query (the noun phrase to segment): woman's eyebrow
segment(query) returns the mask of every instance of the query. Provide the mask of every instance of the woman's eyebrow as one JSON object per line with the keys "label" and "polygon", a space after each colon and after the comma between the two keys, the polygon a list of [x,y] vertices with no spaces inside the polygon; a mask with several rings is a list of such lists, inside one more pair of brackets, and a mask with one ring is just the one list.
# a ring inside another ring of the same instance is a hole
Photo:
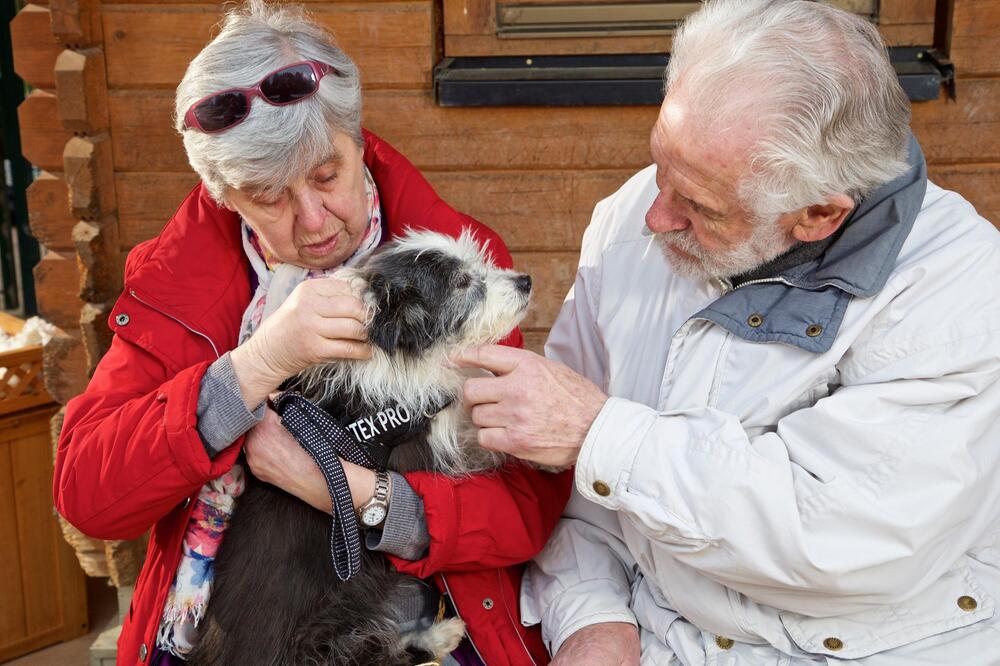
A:
{"label": "woman's eyebrow", "polygon": [[311,171],[326,165],[331,164],[340,165],[343,161],[343,155],[335,149],[320,160],[312,167]]}

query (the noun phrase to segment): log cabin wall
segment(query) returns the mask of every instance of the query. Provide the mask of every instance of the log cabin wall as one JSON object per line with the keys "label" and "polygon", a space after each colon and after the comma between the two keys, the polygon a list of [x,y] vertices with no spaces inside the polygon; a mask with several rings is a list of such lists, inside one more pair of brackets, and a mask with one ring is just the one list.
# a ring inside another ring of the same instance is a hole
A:
{"label": "log cabin wall", "polygon": [[[123,256],[136,244],[157,234],[196,181],[171,122],[172,94],[189,61],[213,34],[222,5],[134,0],[41,0],[24,8],[12,24],[16,70],[35,89],[19,109],[24,153],[42,172],[28,194],[32,230],[47,250],[35,273],[40,314],[67,332],[46,350],[46,379],[50,391],[62,404],[81,391],[110,340],[104,317],[120,290]],[[443,55],[482,55],[497,39],[481,35],[495,4],[484,0],[307,1],[313,14],[333,31],[363,72],[365,126],[392,143],[418,166],[448,202],[492,226],[508,241],[519,268],[534,275],[537,303],[524,324],[529,346],[539,350],[574,275],[579,243],[594,204],[649,162],[648,134],[658,110],[654,107],[442,108],[434,104],[432,69]],[[935,181],[968,197],[987,218],[1000,222],[1000,0],[954,0],[952,55],[958,76],[956,101],[941,99],[914,104],[913,127],[923,146]],[[891,45],[929,45],[932,41],[935,2],[931,0],[880,0],[880,28]],[[110,568],[121,565],[121,585],[134,578],[135,561],[116,544]],[[649,37],[622,41],[624,51],[666,50]],[[505,43],[506,52],[527,53],[545,46],[539,39]],[[590,53],[599,50],[595,40],[577,39],[562,52]]]}

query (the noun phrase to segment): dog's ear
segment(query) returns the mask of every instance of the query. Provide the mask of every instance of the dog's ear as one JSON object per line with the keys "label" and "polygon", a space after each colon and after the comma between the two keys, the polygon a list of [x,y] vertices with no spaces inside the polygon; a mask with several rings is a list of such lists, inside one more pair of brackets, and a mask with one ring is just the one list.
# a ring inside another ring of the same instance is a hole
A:
{"label": "dog's ear", "polygon": [[369,290],[376,303],[376,312],[369,325],[368,334],[369,341],[389,354],[400,352],[412,355],[420,354],[433,344],[435,336],[433,329],[434,322],[421,290],[403,275],[390,277],[381,273],[375,272],[369,276]]}

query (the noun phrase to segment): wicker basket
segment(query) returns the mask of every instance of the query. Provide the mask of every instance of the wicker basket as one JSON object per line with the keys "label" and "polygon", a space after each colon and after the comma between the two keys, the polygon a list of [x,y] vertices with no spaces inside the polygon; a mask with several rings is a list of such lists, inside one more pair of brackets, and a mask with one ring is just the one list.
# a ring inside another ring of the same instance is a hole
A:
{"label": "wicker basket", "polygon": [[[10,414],[54,402],[44,386],[43,375],[42,345],[36,345],[0,353],[0,416]],[[0,312],[0,328],[9,335],[16,335],[23,327],[25,322],[8,314]]]}

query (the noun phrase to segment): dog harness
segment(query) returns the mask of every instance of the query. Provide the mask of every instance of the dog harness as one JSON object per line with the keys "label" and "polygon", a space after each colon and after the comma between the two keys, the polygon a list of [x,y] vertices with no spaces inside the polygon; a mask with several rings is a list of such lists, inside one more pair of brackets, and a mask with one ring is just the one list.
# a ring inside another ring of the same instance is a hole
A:
{"label": "dog harness", "polygon": [[331,498],[332,518],[329,538],[331,562],[339,579],[345,582],[361,569],[361,540],[350,489],[340,458],[369,469],[385,471],[392,449],[410,439],[415,431],[424,428],[432,417],[451,403],[450,399],[419,415],[413,415],[401,405],[385,406],[369,414],[359,415],[348,410],[349,400],[333,400],[329,412],[317,406],[295,391],[284,391],[275,402],[274,409],[281,417],[283,425],[313,459],[324,475]]}

